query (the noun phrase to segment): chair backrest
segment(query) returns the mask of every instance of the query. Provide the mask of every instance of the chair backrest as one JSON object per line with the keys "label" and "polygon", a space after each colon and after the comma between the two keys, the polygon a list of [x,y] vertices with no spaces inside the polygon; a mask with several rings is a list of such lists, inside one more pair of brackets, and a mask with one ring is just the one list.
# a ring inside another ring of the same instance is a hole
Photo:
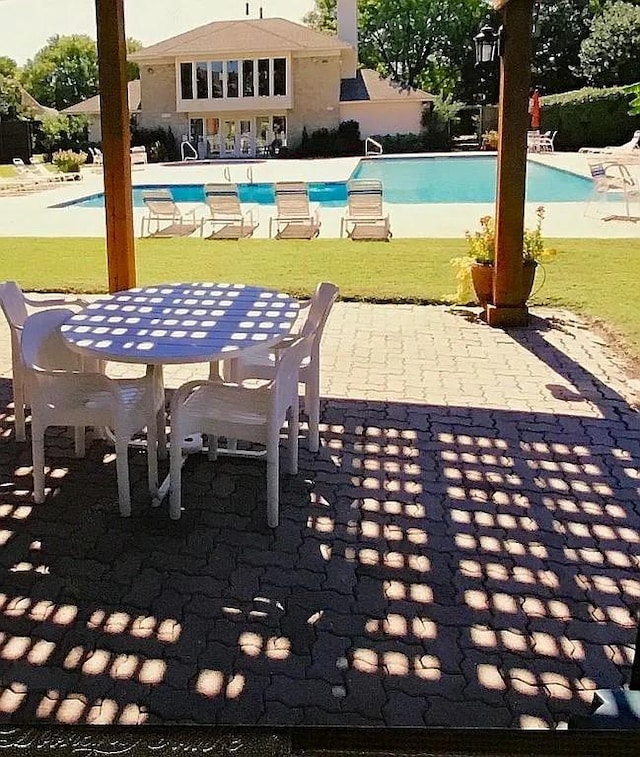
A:
{"label": "chair backrest", "polygon": [[26,165],[23,159],[19,157],[14,157],[12,160],[14,166],[21,167],[25,167]]}
{"label": "chair backrest", "polygon": [[620,192],[625,192],[636,188],[636,183],[633,178],[628,169],[624,164],[613,161],[600,161],[596,162],[589,162],[590,171],[596,190],[599,191],[616,190]]}
{"label": "chair backrest", "polygon": [[371,218],[381,217],[383,214],[383,188],[381,180],[377,179],[355,179],[348,182],[347,187],[347,195],[349,211],[349,215]]}
{"label": "chair backrest", "polygon": [[82,369],[82,359],[80,355],[72,350],[63,338],[60,332],[60,326],[73,315],[74,311],[66,308],[57,308],[44,310],[28,316],[24,324],[21,343],[22,356],[25,366],[35,370],[40,369],[46,371],[58,370],[63,371],[77,371]]}
{"label": "chair backrest", "polygon": [[308,218],[310,214],[308,188],[305,182],[277,182],[275,185],[275,194],[278,216],[286,218]]}
{"label": "chair backrest", "polygon": [[241,216],[242,212],[238,192],[237,184],[227,183],[210,183],[205,185],[204,189],[206,202],[212,215],[233,216]]}
{"label": "chair backrest", "polygon": [[298,382],[300,365],[307,355],[308,351],[308,340],[301,337],[281,351],[276,367],[275,374],[270,383],[275,394],[275,410],[277,415],[293,394],[298,392]]}
{"label": "chair backrest", "polygon": [[161,188],[157,189],[143,191],[142,196],[143,202],[149,210],[151,214],[159,216],[172,216],[179,211],[169,189]]}
{"label": "chair backrest", "polygon": [[305,349],[302,359],[308,358],[317,359],[319,355],[320,344],[325,325],[332,307],[338,296],[339,290],[334,284],[327,282],[321,282],[317,287],[310,304],[306,319],[300,332],[305,341]]}
{"label": "chair backrest", "polygon": [[0,305],[12,331],[13,332],[22,328],[28,316],[28,311],[23,293],[16,281],[5,281],[0,284]]}

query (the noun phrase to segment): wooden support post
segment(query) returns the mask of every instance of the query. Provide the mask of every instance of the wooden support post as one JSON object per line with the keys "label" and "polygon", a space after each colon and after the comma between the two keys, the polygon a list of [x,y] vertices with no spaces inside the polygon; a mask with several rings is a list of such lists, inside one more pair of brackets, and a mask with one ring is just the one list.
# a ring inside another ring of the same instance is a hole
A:
{"label": "wooden support post", "polygon": [[128,83],[126,65],[126,42],[124,24],[124,0],[95,0],[96,10],[101,108],[102,150],[104,158],[104,178],[108,275],[110,292],[131,288],[136,284],[132,196],[128,95]]}
{"label": "wooden support post", "polygon": [[504,43],[501,64],[497,193],[496,206],[496,247],[493,288],[493,304],[486,307],[486,318],[489,325],[502,327],[527,325],[528,320],[527,305],[517,304],[523,270],[522,259],[526,172],[526,138],[528,127],[528,102],[531,74],[531,37],[533,0],[511,0],[503,6]]}

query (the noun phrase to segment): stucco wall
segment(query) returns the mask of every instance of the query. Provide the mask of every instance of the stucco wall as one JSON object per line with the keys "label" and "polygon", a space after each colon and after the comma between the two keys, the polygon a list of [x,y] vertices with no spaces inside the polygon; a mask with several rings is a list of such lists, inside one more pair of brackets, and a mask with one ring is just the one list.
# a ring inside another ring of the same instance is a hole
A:
{"label": "stucco wall", "polygon": [[309,133],[320,128],[332,129],[338,127],[340,120],[339,96],[340,92],[340,58],[336,57],[326,57],[294,58],[292,67],[293,79],[293,109],[288,115],[288,145],[293,146],[299,144],[305,125]]}
{"label": "stucco wall", "polygon": [[419,133],[421,129],[421,121],[422,105],[420,101],[400,102],[376,102],[367,101],[361,102],[340,103],[340,121],[354,120],[359,122],[361,137],[402,133]]}
{"label": "stucco wall", "polygon": [[141,93],[141,107],[143,111],[151,113],[175,113],[176,107],[176,91],[175,68],[174,64],[157,63],[149,64],[141,63],[140,67]]}

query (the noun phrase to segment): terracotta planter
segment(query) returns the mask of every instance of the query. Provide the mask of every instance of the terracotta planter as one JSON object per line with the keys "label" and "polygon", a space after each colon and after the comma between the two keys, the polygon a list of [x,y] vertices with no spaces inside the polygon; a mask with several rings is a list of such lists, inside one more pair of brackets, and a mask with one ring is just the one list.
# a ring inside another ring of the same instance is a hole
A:
{"label": "terracotta planter", "polygon": [[[494,268],[493,264],[488,264],[476,263],[471,269],[472,282],[478,303],[483,307],[488,304],[493,302],[493,276]],[[526,262],[523,267],[523,274],[520,286],[514,294],[513,303],[514,306],[520,306],[525,304],[531,293],[534,282],[537,263],[533,262]]]}

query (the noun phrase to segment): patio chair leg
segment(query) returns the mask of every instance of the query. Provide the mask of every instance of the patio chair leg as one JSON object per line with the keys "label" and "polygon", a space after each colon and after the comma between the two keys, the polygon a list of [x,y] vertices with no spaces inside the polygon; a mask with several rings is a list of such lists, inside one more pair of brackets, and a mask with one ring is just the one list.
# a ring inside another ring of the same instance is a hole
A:
{"label": "patio chair leg", "polygon": [[129,439],[121,437],[116,430],[116,438],[115,445],[118,494],[120,515],[128,518],[131,514],[131,501],[129,475],[128,450]]}
{"label": "patio chair leg", "polygon": [[308,444],[310,452],[318,452],[319,448],[319,377],[317,372],[312,365],[310,375],[305,387],[305,409],[307,413],[309,421],[309,435]]}
{"label": "patio chair leg", "polygon": [[298,472],[298,459],[299,415],[299,402],[297,398],[289,409],[288,414],[288,473],[295,476]]}
{"label": "patio chair leg", "polygon": [[16,380],[14,372],[13,386],[14,404],[14,419],[16,441],[24,442],[26,438],[25,421],[25,396],[24,385],[18,380]]}
{"label": "patio chair leg", "polygon": [[[156,424],[152,423],[147,427],[147,451],[148,483],[149,491],[152,497],[156,496],[158,489],[158,428]],[[166,443],[165,448],[166,451]]]}
{"label": "patio chair leg", "polygon": [[36,504],[42,504],[45,499],[45,468],[44,439],[45,429],[32,421],[32,460],[33,474],[34,500]]}
{"label": "patio chair leg", "polygon": [[177,428],[171,432],[173,442],[170,446],[170,500],[169,515],[172,520],[179,520],[181,513],[181,472],[183,461],[181,444],[178,440],[185,438]]}
{"label": "patio chair leg", "polygon": [[78,458],[84,458],[86,450],[85,443],[85,426],[77,426],[74,430],[74,444],[75,456]]}
{"label": "patio chair leg", "polygon": [[267,523],[270,528],[274,528],[278,526],[279,520],[279,434],[275,434],[267,441]]}

